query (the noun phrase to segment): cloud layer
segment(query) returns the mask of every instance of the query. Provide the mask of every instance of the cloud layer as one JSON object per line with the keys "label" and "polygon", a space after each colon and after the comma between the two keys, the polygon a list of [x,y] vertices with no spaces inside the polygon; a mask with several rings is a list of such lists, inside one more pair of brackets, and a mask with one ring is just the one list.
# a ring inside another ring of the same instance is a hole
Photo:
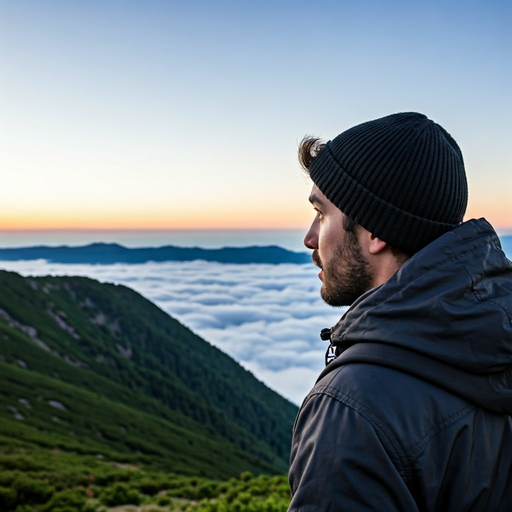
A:
{"label": "cloud layer", "polygon": [[126,285],[136,290],[211,343],[227,353],[266,384],[299,405],[323,367],[326,344],[320,340],[319,333],[322,328],[332,326],[342,314],[343,310],[330,308],[324,304],[319,295],[320,284],[317,277],[317,269],[312,265],[231,265],[199,261],[108,265],[75,265],[53,264],[41,261],[0,262],[0,267],[18,272],[23,275],[85,275],[102,281]]}

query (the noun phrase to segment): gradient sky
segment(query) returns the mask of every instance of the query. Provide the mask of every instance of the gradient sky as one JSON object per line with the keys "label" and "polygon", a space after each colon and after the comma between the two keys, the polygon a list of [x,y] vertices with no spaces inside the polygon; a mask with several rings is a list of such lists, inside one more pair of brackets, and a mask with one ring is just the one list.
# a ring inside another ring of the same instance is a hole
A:
{"label": "gradient sky", "polygon": [[297,142],[307,133],[330,139],[355,124],[399,111],[421,111],[444,126],[456,138],[464,153],[470,188],[469,217],[485,216],[501,231],[512,231],[512,4],[508,1],[408,1],[281,0],[267,1],[49,0],[0,0],[0,170],[1,176],[0,229],[43,228],[304,228],[313,216],[307,200],[310,187],[296,163]]}

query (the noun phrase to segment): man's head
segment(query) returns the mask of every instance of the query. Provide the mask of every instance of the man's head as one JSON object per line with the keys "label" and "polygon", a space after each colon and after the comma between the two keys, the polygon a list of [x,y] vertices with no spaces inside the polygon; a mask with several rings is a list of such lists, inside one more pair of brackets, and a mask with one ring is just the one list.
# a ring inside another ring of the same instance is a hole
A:
{"label": "man's head", "polygon": [[388,279],[407,258],[444,233],[452,229],[462,221],[467,202],[467,185],[462,154],[454,139],[440,126],[419,113],[399,113],[355,126],[325,144],[318,139],[304,138],[299,149],[299,161],[314,182],[311,200],[318,214],[305,239],[305,245],[314,250],[314,262],[322,268],[320,276],[323,281],[322,296],[331,305],[349,305],[362,293]]}

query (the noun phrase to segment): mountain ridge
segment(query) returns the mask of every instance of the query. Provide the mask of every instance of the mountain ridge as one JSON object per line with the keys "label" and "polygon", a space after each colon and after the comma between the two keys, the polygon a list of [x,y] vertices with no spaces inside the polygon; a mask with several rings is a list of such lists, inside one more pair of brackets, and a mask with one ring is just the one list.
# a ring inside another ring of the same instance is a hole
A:
{"label": "mountain ridge", "polygon": [[47,246],[43,245],[27,247],[11,248],[0,248],[0,260],[8,261],[44,259],[52,263],[86,263],[90,264],[137,263],[172,261],[187,261],[200,260],[212,262],[240,264],[254,264],[311,263],[311,256],[307,253],[291,251],[275,245],[265,246],[225,247],[216,249],[195,247],[182,247],[171,245],[156,247],[129,248],[116,243],[97,242],[82,246]]}
{"label": "mountain ridge", "polygon": [[[298,408],[268,388],[228,356],[205,341],[136,292],[124,286],[100,283],[89,278],[77,277],[24,277],[12,272],[0,271],[0,378],[2,382],[0,397],[0,442],[18,443],[23,440],[13,430],[16,423],[26,442],[56,447],[74,451],[80,444],[93,453],[185,472],[218,477],[234,476],[243,470],[271,473],[286,472],[292,425]],[[56,409],[50,402],[62,403],[63,409]]]}
{"label": "mountain ridge", "polygon": [[[50,246],[46,245],[0,248],[0,261],[12,261],[44,259],[51,263],[76,264],[109,264],[120,263],[137,264],[151,262],[180,261],[190,261],[199,260],[211,262],[238,264],[307,264],[312,262],[310,253],[289,250],[277,245],[233,247],[229,246],[218,248],[204,248],[196,246],[187,247],[172,245],[167,245],[156,247],[127,247],[117,243],[95,242],[85,245],[76,246],[62,245]],[[503,250],[512,259],[512,235],[501,235],[500,239]]]}

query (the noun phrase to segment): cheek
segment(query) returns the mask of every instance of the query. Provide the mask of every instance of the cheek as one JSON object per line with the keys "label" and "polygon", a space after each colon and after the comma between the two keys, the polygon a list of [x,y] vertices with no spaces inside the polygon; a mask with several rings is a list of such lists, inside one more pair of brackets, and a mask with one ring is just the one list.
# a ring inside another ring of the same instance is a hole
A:
{"label": "cheek", "polygon": [[319,247],[325,252],[329,252],[335,244],[336,246],[336,240],[338,235],[330,223],[325,223],[319,233]]}

